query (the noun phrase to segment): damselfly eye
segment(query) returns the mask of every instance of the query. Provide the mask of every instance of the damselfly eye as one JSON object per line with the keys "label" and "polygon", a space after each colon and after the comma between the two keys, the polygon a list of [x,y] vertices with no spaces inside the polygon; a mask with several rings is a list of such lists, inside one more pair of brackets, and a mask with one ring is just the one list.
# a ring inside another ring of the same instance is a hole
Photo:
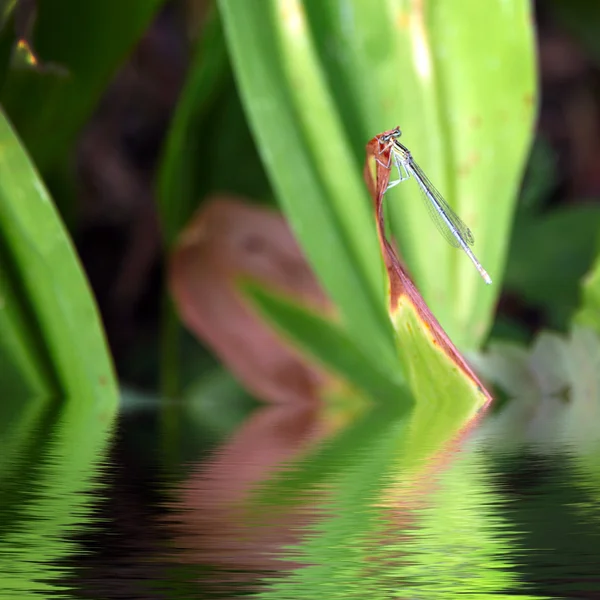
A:
{"label": "damselfly eye", "polygon": [[400,129],[399,126],[395,128],[377,136],[380,141],[383,142],[389,142],[390,140],[399,138],[402,134]]}

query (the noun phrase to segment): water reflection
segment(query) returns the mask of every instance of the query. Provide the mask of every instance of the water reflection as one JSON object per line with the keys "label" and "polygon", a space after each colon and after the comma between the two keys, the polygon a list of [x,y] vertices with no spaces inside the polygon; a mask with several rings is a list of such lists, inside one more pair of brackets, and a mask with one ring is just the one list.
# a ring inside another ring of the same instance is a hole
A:
{"label": "water reflection", "polygon": [[315,422],[316,412],[305,411],[301,416],[285,408],[265,409],[221,448],[212,459],[198,466],[177,493],[177,498],[170,506],[176,560],[206,566],[204,574],[197,579],[204,593],[225,594],[242,581],[259,597],[271,598],[352,597],[428,598],[475,593],[479,597],[519,588],[520,581],[507,560],[512,539],[494,508],[501,501],[486,487],[485,472],[472,448],[465,452],[465,433],[425,445],[415,442],[415,409],[371,409],[330,436]]}
{"label": "water reflection", "polygon": [[[230,598],[249,594],[263,599],[330,598],[595,598],[600,593],[599,444],[592,443],[587,429],[585,445],[574,439],[541,444],[539,428],[530,442],[518,428],[519,444],[506,444],[511,432],[504,414],[493,415],[469,433],[456,429],[437,444],[415,445],[413,409],[360,409],[344,419],[324,414],[315,407],[251,409],[239,429],[206,447],[207,432],[188,422],[181,431],[180,461],[164,466],[178,453],[161,442],[162,406],[145,404],[122,414],[115,434],[109,420],[82,414],[76,404],[29,403],[8,414],[3,422],[1,467],[0,598]],[[183,418],[188,407],[174,407]]]}
{"label": "water reflection", "polygon": [[1,500],[0,511],[0,598],[12,598],[68,597],[70,586],[66,581],[76,568],[68,561],[82,549],[77,537],[81,530],[96,519],[94,507],[103,492],[99,481],[111,426],[110,414],[84,408],[81,403],[73,402],[58,403],[42,400],[17,403],[6,398],[3,408],[4,413],[0,433],[2,452],[0,463]]}

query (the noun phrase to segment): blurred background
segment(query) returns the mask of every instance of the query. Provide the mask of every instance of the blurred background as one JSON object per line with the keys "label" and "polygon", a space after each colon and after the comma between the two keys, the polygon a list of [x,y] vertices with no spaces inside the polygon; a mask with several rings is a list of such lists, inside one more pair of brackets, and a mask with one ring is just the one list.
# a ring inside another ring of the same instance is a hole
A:
{"label": "blurred background", "polygon": [[[74,188],[72,196],[53,194],[65,216],[98,303],[120,380],[150,392],[158,390],[162,294],[166,266],[155,187],[163,145],[188,71],[196,38],[202,34],[210,7],[208,2],[166,2],[109,84],[81,134],[73,154]],[[579,279],[590,269],[595,253],[597,227],[600,223],[598,162],[599,156],[598,48],[592,3],[576,2],[566,8],[560,3],[544,3],[534,6],[541,95],[536,134],[516,215],[506,274],[497,308],[495,330],[500,337],[526,341],[543,328],[564,330],[577,304]],[[192,158],[198,188],[197,205],[213,193],[237,194],[276,206],[276,200],[254,146],[228,59],[224,54],[197,127],[198,153]],[[214,361],[209,349],[182,333],[190,362]],[[531,212],[553,218],[529,222]]]}

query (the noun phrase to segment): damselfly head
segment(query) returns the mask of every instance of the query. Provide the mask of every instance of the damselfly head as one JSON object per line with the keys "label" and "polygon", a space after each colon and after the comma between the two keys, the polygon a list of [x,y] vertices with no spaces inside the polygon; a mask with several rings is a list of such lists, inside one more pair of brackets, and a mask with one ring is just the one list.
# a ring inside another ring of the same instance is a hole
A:
{"label": "damselfly head", "polygon": [[402,134],[401,130],[399,126],[391,130],[387,131],[383,133],[379,136],[380,142],[386,143],[392,140],[398,139]]}

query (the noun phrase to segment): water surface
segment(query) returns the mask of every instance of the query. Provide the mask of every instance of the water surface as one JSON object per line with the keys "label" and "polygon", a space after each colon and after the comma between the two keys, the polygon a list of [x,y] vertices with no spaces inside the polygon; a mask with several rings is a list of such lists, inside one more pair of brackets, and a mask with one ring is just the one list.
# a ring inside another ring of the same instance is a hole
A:
{"label": "water surface", "polygon": [[488,415],[472,431],[438,447],[424,445],[415,449],[408,412],[370,409],[342,420],[324,419],[319,408],[263,408],[247,403],[232,423],[206,422],[187,407],[148,402],[125,405],[116,423],[105,422],[97,415],[83,419],[75,403],[24,403],[6,415],[2,431],[1,481],[0,598],[231,598],[250,595],[266,599],[361,598],[387,599],[520,598],[600,598],[600,473],[598,457],[600,446],[592,439],[544,440],[538,429],[534,440],[518,434],[504,416]]}

